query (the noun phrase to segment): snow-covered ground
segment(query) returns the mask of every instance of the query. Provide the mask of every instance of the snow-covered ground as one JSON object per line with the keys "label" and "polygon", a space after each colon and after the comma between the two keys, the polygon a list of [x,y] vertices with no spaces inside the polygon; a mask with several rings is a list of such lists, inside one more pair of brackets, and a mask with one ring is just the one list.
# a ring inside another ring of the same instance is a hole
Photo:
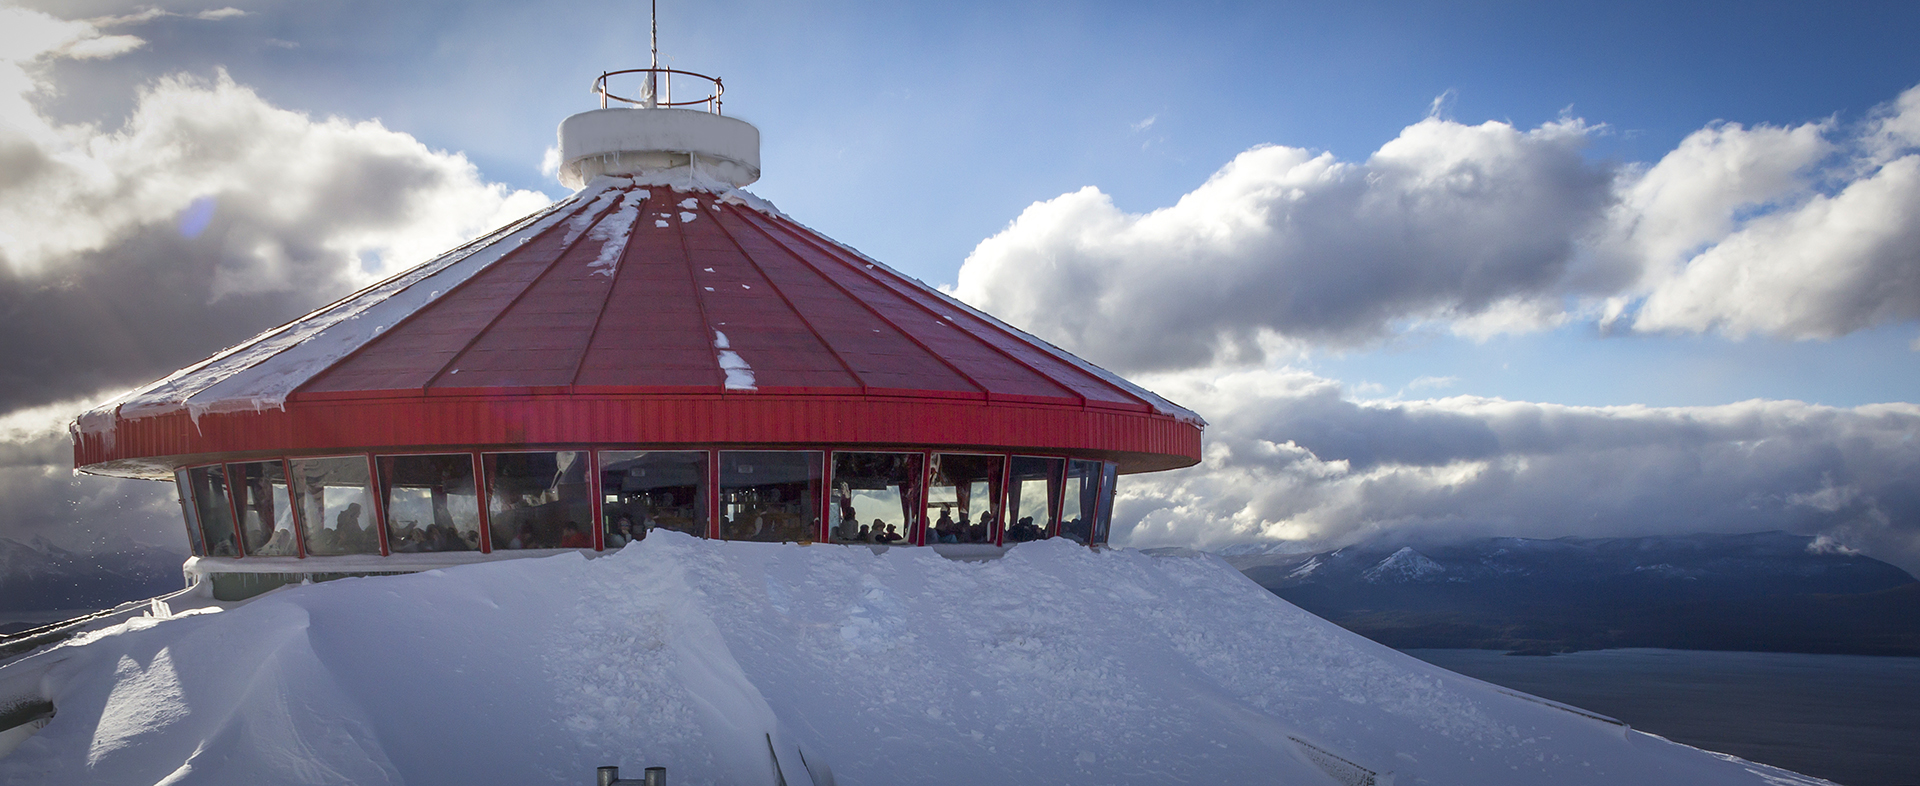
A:
{"label": "snow-covered ground", "polygon": [[1808,784],[1824,782],[1676,744],[1443,671],[1341,630],[1275,598],[1215,556],[1089,550],[1060,540],[1023,544],[996,561],[954,562],[928,550],[712,542],[663,532],[598,560],[575,554],[289,588],[227,611],[138,619],[35,656],[58,715],[0,764],[0,783],[200,784],[591,784],[595,765],[667,767],[672,784],[775,784],[778,766],[786,784],[1316,784],[1377,782],[1397,784]]}

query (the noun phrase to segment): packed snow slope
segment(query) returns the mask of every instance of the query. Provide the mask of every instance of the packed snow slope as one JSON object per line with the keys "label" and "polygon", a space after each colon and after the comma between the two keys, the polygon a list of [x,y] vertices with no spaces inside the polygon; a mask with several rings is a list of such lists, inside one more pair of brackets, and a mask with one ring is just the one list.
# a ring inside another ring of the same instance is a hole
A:
{"label": "packed snow slope", "polygon": [[1213,556],[1090,550],[1058,540],[1019,545],[998,561],[952,562],[931,550],[716,542],[662,533],[597,560],[574,554],[287,588],[227,611],[140,619],[33,657],[59,659],[44,682],[58,715],[0,765],[0,784],[586,784],[598,765],[667,767],[672,784],[774,784],[778,766],[786,784],[1321,784],[1366,782],[1406,784],[1813,784],[1821,781],[1695,749],[1523,698],[1408,658],[1297,610]]}

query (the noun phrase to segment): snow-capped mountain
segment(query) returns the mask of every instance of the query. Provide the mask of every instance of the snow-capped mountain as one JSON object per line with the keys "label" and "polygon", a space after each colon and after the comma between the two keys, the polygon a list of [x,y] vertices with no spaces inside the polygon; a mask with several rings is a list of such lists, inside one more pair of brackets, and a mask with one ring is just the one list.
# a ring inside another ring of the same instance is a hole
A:
{"label": "snow-capped mountain", "polygon": [[1361,573],[1361,579],[1369,583],[1430,581],[1440,579],[1448,569],[1410,547],[1403,547]]}
{"label": "snow-capped mountain", "polygon": [[65,549],[37,536],[26,542],[0,537],[0,612],[35,612],[49,610],[80,610],[110,607],[124,601],[143,599],[182,587],[181,566],[187,555],[131,542],[110,550],[84,554]]}
{"label": "snow-capped mountain", "polygon": [[1479,647],[1558,650],[1632,646],[1920,655],[1920,583],[1899,568],[1859,554],[1818,548],[1813,538],[1776,532],[1754,534],[1546,540],[1491,538],[1448,544],[1365,544],[1317,554],[1288,554],[1276,547],[1246,548],[1226,559],[1263,586],[1310,611],[1394,646]]}

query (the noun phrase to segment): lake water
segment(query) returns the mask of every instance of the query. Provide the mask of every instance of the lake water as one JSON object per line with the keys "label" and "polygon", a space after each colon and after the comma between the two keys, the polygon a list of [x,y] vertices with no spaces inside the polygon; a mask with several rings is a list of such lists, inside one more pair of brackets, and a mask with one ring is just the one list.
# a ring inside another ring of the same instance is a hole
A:
{"label": "lake water", "polygon": [[1404,650],[1409,655],[1462,674],[1620,719],[1633,727],[1683,743],[1833,780],[1846,786],[1920,786],[1920,658],[1634,649],[1592,651],[1545,657],[1507,656],[1495,650]]}

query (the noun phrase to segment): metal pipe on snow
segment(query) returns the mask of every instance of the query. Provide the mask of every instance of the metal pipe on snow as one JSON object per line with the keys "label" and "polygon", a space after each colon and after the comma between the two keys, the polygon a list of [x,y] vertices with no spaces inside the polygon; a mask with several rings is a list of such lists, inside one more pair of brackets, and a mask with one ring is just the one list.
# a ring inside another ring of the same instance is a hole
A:
{"label": "metal pipe on snow", "polygon": [[619,766],[601,766],[596,769],[596,786],[666,786],[666,767],[649,767],[644,770],[643,779],[619,779]]}

